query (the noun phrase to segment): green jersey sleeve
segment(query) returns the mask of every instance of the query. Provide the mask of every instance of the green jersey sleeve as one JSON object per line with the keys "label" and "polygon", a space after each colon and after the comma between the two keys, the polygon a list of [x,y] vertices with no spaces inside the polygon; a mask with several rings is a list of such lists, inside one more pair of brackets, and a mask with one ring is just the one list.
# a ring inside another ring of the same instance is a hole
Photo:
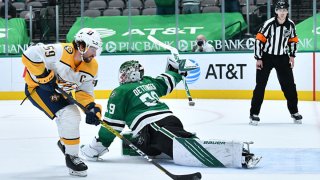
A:
{"label": "green jersey sleeve", "polygon": [[159,97],[167,95],[171,93],[176,86],[182,79],[182,75],[179,74],[175,72],[171,71],[166,71],[166,72],[161,74],[155,78],[155,83],[157,87],[158,90],[159,88]]}

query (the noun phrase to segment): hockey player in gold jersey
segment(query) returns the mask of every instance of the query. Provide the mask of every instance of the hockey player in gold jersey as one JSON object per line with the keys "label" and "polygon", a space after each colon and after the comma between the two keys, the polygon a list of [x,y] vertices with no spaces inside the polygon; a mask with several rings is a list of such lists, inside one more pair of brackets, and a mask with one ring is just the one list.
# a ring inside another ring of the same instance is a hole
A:
{"label": "hockey player in gold jersey", "polygon": [[42,111],[50,118],[56,121],[60,138],[58,142],[59,147],[65,155],[66,165],[69,169],[70,175],[82,176],[86,176],[88,167],[78,156],[80,139],[79,126],[81,118],[80,113],[77,107],[66,100],[56,89],[57,86],[69,93],[75,89],[75,99],[90,110],[86,115],[86,123],[91,124],[98,125],[101,117],[101,105],[94,103],[94,88],[97,83],[98,64],[95,58],[101,53],[102,41],[98,32],[89,28],[82,28],[75,36],[73,43],[62,43],[43,45],[45,44],[38,44],[30,47],[22,54],[22,63],[26,66],[27,72],[25,76],[25,93],[32,104]]}

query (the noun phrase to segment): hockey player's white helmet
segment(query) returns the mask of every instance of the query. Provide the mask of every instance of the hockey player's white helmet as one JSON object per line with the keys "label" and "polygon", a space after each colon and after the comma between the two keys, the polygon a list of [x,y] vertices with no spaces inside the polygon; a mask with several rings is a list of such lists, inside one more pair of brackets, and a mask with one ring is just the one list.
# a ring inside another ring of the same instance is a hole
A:
{"label": "hockey player's white helmet", "polygon": [[142,65],[138,62],[138,61],[132,60],[124,62],[120,67],[119,72],[119,83],[122,84],[128,83],[130,82],[134,82],[142,80],[144,73],[144,69]]}
{"label": "hockey player's white helmet", "polygon": [[89,28],[83,28],[78,31],[78,32],[75,36],[75,41],[78,45],[80,42],[84,42],[86,47],[84,51],[80,51],[80,52],[82,55],[87,52],[87,50],[91,47],[95,48],[96,50],[96,56],[99,56],[102,50],[102,41],[100,35],[96,30]]}

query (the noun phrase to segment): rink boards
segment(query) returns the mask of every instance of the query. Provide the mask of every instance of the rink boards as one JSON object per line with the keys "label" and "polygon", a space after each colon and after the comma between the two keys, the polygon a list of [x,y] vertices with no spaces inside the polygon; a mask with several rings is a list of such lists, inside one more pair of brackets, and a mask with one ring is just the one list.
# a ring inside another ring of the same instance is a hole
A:
{"label": "rink boards", "polygon": [[[252,53],[215,53],[213,54],[182,54],[180,58],[188,58],[198,64],[200,68],[190,73],[187,78],[188,84],[193,98],[199,98],[208,99],[212,98],[231,99],[250,99],[255,85],[255,77],[256,73],[255,66],[255,61]],[[165,71],[166,61],[169,54],[153,55],[103,55],[98,58],[99,64],[99,80],[95,92],[96,98],[100,98],[104,99],[108,97],[112,89],[118,86],[118,70],[120,65],[125,61],[134,59],[139,60],[145,69],[145,74],[154,77]],[[319,100],[320,92],[319,73],[316,73],[320,66],[320,53],[298,53],[295,62],[294,75],[300,100]],[[0,99],[23,99],[25,95],[23,94],[24,86],[24,81],[22,77],[24,68],[19,57],[2,57],[0,61],[0,71],[2,72],[0,88]],[[270,76],[266,90],[266,99],[284,99],[275,71],[274,69]],[[184,87],[181,82],[174,92],[165,98],[186,98]]]}

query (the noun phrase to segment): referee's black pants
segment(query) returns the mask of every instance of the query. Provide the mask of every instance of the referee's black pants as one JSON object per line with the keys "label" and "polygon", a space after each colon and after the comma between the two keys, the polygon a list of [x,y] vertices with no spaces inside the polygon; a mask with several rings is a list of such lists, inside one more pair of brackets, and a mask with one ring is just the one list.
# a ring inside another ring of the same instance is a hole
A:
{"label": "referee's black pants", "polygon": [[297,93],[292,70],[290,66],[289,59],[288,55],[276,55],[264,54],[262,58],[263,64],[263,68],[260,70],[257,69],[256,74],[256,85],[254,90],[252,99],[251,104],[250,115],[254,114],[259,115],[262,103],[264,98],[265,90],[270,73],[273,68],[277,69],[276,70],[278,79],[282,90],[287,101],[287,106],[291,115],[298,112],[298,106],[297,108],[298,100]]}

